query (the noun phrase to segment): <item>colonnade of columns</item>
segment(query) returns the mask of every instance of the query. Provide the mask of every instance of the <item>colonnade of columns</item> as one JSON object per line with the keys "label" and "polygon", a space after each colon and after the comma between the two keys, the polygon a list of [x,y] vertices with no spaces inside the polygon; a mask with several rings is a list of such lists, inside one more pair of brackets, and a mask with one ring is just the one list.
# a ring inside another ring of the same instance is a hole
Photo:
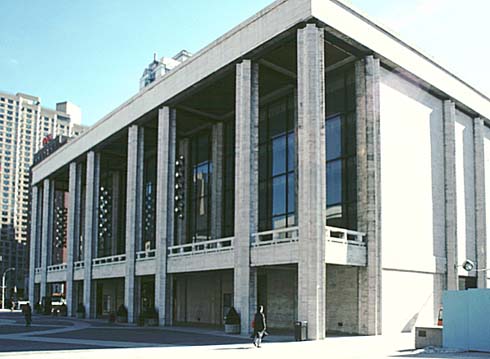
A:
{"label": "colonnade of columns", "polygon": [[[298,82],[297,95],[298,117],[298,157],[309,160],[299,161],[298,177],[299,219],[300,251],[298,267],[298,319],[310,322],[309,337],[322,338],[325,332],[325,273],[324,250],[325,186],[325,161],[324,132],[325,110],[324,55],[323,30],[312,23],[298,31]],[[250,266],[250,245],[253,233],[257,232],[258,212],[258,143],[259,89],[258,64],[246,58],[236,65],[236,152],[234,269],[234,305],[241,314],[242,332],[248,333],[256,301],[256,270]],[[155,278],[155,303],[160,315],[160,324],[169,323],[169,283],[166,272],[167,246],[173,242],[173,179],[176,148],[176,111],[164,106],[158,113],[158,158],[157,162],[156,247],[157,268]],[[144,131],[139,125],[131,125],[128,134],[128,165],[126,217],[126,248],[125,301],[130,322],[134,322],[135,270],[135,252],[141,227],[142,158]],[[85,203],[84,274],[83,298],[87,317],[94,317],[93,302],[92,260],[96,246],[97,207],[100,167],[100,155],[94,151],[89,151],[86,161]],[[77,202],[80,190],[76,163],[71,163],[70,168],[69,190],[70,196],[68,224],[67,296],[70,315],[74,312],[73,299],[73,269],[75,244],[76,240]],[[46,272],[50,224],[51,200],[53,189],[52,181],[47,179],[43,184],[42,248],[41,281],[41,297],[46,295]],[[213,233],[220,233],[220,223],[212,223]],[[218,145],[213,145],[213,158],[220,150]],[[33,223],[40,219],[33,210]],[[30,283],[30,292],[33,297],[33,277]],[[220,136],[219,127],[213,137]],[[214,204],[213,211],[217,211],[218,204]],[[34,251],[38,241],[33,241]],[[39,189],[34,186],[34,195]]]}
{"label": "colonnade of columns", "polygon": [[[325,211],[326,207],[325,184],[325,97],[324,30],[313,23],[297,31],[297,143],[298,169],[297,174],[299,246],[298,279],[298,320],[306,320],[309,324],[308,338],[317,339],[325,336],[326,287],[325,246]],[[259,81],[258,63],[247,58],[236,64],[236,87],[235,224],[234,247],[234,305],[241,315],[242,333],[248,333],[256,302],[257,270],[250,265],[252,235],[257,232],[258,214],[258,149]],[[158,111],[156,226],[156,247],[155,306],[159,313],[160,325],[171,323],[171,284],[167,277],[167,246],[174,243],[174,205],[173,196],[176,150],[176,109],[165,106]],[[141,205],[143,185],[143,162],[144,128],[138,125],[131,125],[128,130],[127,194],[126,203],[126,261],[124,302],[128,310],[128,320],[134,323],[136,244],[141,233]],[[100,154],[93,150],[86,154],[84,256],[83,300],[87,317],[94,317],[94,292],[92,276],[92,264],[97,246],[97,200],[99,196]],[[31,238],[31,276],[29,284],[30,299],[34,302],[34,273],[36,252],[41,248],[41,297],[46,295],[48,257],[50,239],[53,187],[52,180],[46,179],[42,184],[42,206],[38,206],[41,189],[40,183],[33,186],[33,204]],[[82,173],[79,164],[72,162],[69,166],[68,254],[67,269],[67,297],[69,314],[74,314],[74,255],[80,235],[77,224],[80,216],[81,180]],[[377,211],[376,184],[369,181],[366,185],[366,197],[363,203],[371,205],[372,211],[365,223],[373,245],[366,279],[369,283],[368,293],[371,299],[367,304],[366,312],[379,311],[379,215]],[[368,122],[366,138],[370,138],[363,153],[368,175],[379,176],[379,164],[374,163],[371,154],[378,151],[379,130],[376,126],[379,114],[371,111],[366,116]],[[380,78],[368,72],[379,67],[379,63],[372,58],[367,60],[365,71],[371,76],[366,81],[363,108],[380,106],[375,91]],[[212,223],[212,231],[217,235],[221,232],[220,223]],[[220,147],[216,142],[213,146],[213,158],[219,157]],[[213,204],[213,211],[220,211],[218,202]],[[220,191],[220,183],[214,183],[214,191]],[[221,136],[218,126],[212,136]],[[374,333],[375,328],[367,328],[365,332]],[[376,314],[364,320],[376,320]],[[177,235],[185,229],[176,230]],[[42,207],[42,217],[38,214]]]}
{"label": "colonnade of columns", "polygon": [[[66,294],[68,315],[74,315],[76,308],[76,300],[74,296],[74,266],[78,249],[83,247],[83,300],[86,316],[92,319],[95,315],[95,301],[94,284],[92,276],[92,260],[97,257],[97,252],[100,179],[100,153],[93,151],[86,153],[85,168],[85,181],[84,222],[81,221],[82,163],[72,162],[69,166],[68,207],[67,229]],[[173,231],[173,173],[175,154],[175,110],[164,106],[158,113],[158,145],[156,217],[156,249],[158,256],[156,278],[156,293],[155,303],[160,313],[160,322],[164,325],[166,316],[165,301],[166,275],[166,258],[167,244],[172,243]],[[140,242],[142,223],[142,200],[144,128],[133,124],[128,130],[128,156],[126,218],[126,261],[124,302],[128,310],[128,322],[134,322],[136,244]],[[46,178],[42,183],[32,186],[32,201],[30,259],[29,298],[31,303],[35,303],[35,268],[40,268],[41,275],[39,299],[47,296],[47,268],[50,264],[50,255],[53,235],[54,181]],[[79,232],[83,223],[83,235]]]}

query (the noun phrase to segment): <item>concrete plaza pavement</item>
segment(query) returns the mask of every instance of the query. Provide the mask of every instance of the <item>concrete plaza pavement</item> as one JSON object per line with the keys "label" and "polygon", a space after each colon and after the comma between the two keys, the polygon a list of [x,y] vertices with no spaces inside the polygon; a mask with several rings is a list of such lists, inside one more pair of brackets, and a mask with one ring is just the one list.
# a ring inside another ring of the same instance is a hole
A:
{"label": "concrete plaza pavement", "polygon": [[292,336],[271,335],[263,344],[262,349],[255,348],[247,337],[227,335],[221,331],[204,328],[179,327],[159,328],[138,327],[129,325],[111,324],[104,321],[91,321],[62,317],[34,316],[32,326],[26,329],[21,312],[0,312],[0,358],[88,358],[101,357],[122,359],[127,358],[161,358],[168,355],[177,356],[185,358],[199,356],[199,359],[212,358],[238,358],[258,355],[262,357],[355,359],[376,358],[465,358],[490,359],[490,353],[466,353],[451,351],[428,351],[414,350],[414,334],[406,334],[391,336],[365,337],[361,336],[341,337],[329,337],[322,341],[294,342]]}

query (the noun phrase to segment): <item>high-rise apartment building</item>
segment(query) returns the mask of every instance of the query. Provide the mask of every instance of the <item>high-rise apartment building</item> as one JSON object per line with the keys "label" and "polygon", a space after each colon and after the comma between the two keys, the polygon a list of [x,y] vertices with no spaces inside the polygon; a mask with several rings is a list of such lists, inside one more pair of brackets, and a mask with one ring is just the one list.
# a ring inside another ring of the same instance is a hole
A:
{"label": "high-rise apartment building", "polygon": [[24,273],[27,268],[25,260],[26,254],[26,248],[25,241],[27,237],[30,171],[34,154],[50,139],[60,135],[67,136],[75,136],[82,132],[84,128],[81,124],[81,111],[79,107],[69,102],[58,103],[55,110],[42,107],[40,98],[22,93],[12,94],[0,92],[0,198],[1,204],[0,229],[0,269],[1,273],[9,267],[15,267],[16,271],[11,277],[17,287],[22,288]]}
{"label": "high-rise apartment building", "polygon": [[153,60],[144,71],[142,76],[140,79],[140,90],[141,90],[159,78],[163,76],[174,68],[181,63],[189,59],[193,55],[186,50],[182,50],[171,58],[163,57],[159,60],[157,60],[157,56],[155,52]]}

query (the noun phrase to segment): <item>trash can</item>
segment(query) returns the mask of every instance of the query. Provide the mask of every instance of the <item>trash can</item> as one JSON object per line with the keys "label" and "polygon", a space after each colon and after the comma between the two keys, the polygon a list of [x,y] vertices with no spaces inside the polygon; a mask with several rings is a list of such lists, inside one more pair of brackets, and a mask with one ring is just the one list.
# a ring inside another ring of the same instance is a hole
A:
{"label": "trash can", "polygon": [[307,340],[307,329],[308,325],[307,321],[296,321],[295,324],[294,332],[295,336],[295,341],[303,341]]}

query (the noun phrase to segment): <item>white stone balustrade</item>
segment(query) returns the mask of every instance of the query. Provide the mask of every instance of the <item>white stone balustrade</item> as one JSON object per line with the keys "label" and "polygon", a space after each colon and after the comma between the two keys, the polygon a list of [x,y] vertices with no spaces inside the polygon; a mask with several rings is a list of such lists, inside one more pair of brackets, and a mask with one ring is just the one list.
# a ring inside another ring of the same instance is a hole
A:
{"label": "white stone balustrade", "polygon": [[365,237],[365,233],[340,228],[325,226],[325,259],[326,263],[333,264],[359,266],[367,266],[367,249]]}
{"label": "white stone balustrade", "polygon": [[66,263],[62,263],[60,264],[52,265],[47,267],[47,272],[56,272],[65,271],[67,269],[67,265]]}
{"label": "white stone balustrade", "polygon": [[326,240],[328,241],[353,245],[366,247],[366,243],[364,239],[365,233],[344,229],[330,226],[326,226]]}
{"label": "white stone balustrade", "polygon": [[94,266],[99,266],[113,264],[123,262],[127,259],[125,254],[121,254],[121,255],[110,256],[106,257],[96,258],[92,260],[93,267]]}
{"label": "white stone balustrade", "polygon": [[298,227],[289,227],[287,228],[277,229],[273,230],[265,231],[253,234],[254,240],[252,244],[253,247],[266,246],[279,244],[286,243],[297,242],[299,238],[298,233]]}
{"label": "white stone balustrade", "polygon": [[136,260],[138,261],[143,260],[154,259],[156,255],[156,251],[157,250],[154,249],[150,250],[140,251],[136,253]]}
{"label": "white stone balustrade", "polygon": [[233,250],[233,237],[227,237],[227,238],[191,243],[182,245],[172,246],[168,247],[168,256],[171,257],[192,255],[212,252],[216,252],[229,251]]}

